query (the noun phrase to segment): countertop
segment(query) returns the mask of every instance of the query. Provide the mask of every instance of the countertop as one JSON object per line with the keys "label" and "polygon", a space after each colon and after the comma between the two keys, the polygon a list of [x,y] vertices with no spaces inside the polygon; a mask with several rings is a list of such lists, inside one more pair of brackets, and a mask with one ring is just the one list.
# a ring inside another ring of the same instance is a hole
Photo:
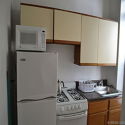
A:
{"label": "countertop", "polygon": [[120,95],[108,97],[104,97],[99,94],[96,92],[83,92],[79,90],[77,91],[89,101],[93,101],[105,99],[113,98],[118,97],[122,97],[122,94]]}

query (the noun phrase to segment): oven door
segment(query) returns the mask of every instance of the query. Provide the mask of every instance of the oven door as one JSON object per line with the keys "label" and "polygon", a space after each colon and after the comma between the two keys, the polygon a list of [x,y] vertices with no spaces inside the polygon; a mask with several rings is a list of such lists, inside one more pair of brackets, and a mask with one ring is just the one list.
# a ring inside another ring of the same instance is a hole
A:
{"label": "oven door", "polygon": [[87,112],[83,112],[79,113],[71,114],[67,115],[57,116],[57,120],[55,121],[57,121],[57,125],[87,125]]}

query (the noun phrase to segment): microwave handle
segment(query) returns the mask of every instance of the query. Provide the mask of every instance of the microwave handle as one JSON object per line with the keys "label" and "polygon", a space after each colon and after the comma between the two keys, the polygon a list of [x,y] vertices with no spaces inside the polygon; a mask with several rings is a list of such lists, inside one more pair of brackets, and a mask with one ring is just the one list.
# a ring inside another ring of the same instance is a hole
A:
{"label": "microwave handle", "polygon": [[46,48],[46,33],[43,29],[41,36],[42,40],[41,45],[42,43],[42,48]]}

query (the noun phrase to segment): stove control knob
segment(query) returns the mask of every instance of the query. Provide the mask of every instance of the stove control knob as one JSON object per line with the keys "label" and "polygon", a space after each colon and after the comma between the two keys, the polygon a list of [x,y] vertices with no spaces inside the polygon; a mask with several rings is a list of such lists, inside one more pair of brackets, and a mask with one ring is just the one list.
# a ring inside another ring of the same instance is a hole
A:
{"label": "stove control knob", "polygon": [[74,108],[73,104],[71,107],[71,110],[75,109]]}
{"label": "stove control knob", "polygon": [[83,107],[81,103],[80,105],[80,109],[84,108]]}
{"label": "stove control knob", "polygon": [[76,109],[76,106],[74,104],[74,109]]}
{"label": "stove control knob", "polygon": [[78,105],[76,103],[75,108],[78,109]]}
{"label": "stove control knob", "polygon": [[78,109],[80,109],[80,103],[78,106]]}
{"label": "stove control knob", "polygon": [[76,109],[76,105],[74,105],[74,109]]}
{"label": "stove control knob", "polygon": [[63,111],[64,113],[64,109],[65,110],[63,106],[61,108],[62,113]]}

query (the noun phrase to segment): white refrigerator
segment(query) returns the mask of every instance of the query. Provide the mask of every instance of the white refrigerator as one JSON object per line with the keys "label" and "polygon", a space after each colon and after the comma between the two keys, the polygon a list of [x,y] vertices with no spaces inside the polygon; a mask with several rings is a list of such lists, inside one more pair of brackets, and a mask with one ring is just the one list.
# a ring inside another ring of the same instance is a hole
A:
{"label": "white refrigerator", "polygon": [[56,125],[56,98],[57,78],[57,70],[58,60],[57,62],[58,55],[55,53],[50,53],[32,52],[17,52],[17,105],[18,125]]}

